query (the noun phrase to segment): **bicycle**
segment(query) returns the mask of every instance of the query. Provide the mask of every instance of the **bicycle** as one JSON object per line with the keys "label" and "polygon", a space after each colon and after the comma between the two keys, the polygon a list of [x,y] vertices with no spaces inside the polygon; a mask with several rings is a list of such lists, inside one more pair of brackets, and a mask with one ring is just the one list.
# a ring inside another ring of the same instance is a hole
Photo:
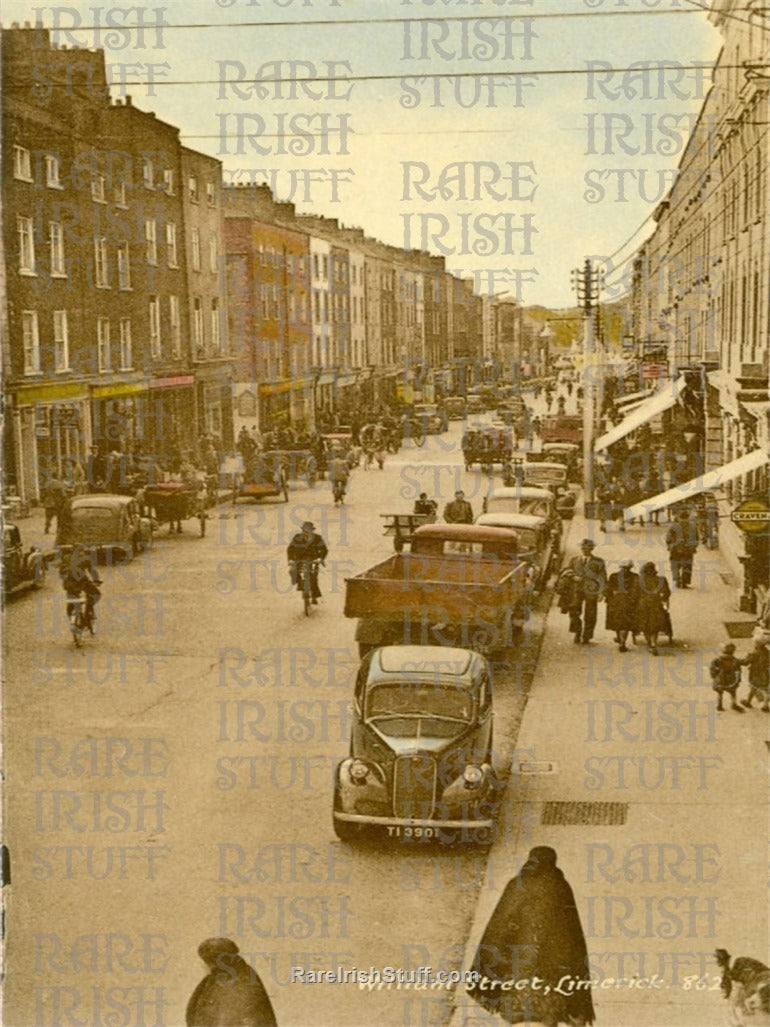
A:
{"label": "bicycle", "polygon": [[303,607],[305,616],[310,616],[311,609],[312,605],[317,605],[317,600],[313,596],[313,582],[317,576],[320,560],[309,560],[307,561],[298,561],[294,563],[297,585],[301,589],[303,598]]}
{"label": "bicycle", "polygon": [[89,602],[87,596],[68,594],[66,598],[66,611],[75,646],[79,648],[83,646],[83,634],[87,630],[94,635],[94,611],[92,606]]}

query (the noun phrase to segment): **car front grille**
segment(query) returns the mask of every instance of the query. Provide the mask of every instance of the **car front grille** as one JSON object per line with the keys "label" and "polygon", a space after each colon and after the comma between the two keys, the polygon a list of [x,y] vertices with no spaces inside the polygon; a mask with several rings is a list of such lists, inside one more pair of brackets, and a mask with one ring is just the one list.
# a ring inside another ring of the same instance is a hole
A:
{"label": "car front grille", "polygon": [[429,819],[432,815],[435,803],[436,785],[436,763],[430,756],[416,754],[398,757],[395,761],[393,771],[393,809],[394,815],[401,818],[422,819]]}

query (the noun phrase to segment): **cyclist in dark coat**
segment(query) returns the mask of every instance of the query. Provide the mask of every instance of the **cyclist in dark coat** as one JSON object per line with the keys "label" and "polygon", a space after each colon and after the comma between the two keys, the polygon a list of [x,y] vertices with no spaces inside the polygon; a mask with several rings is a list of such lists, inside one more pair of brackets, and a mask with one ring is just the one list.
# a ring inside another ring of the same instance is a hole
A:
{"label": "cyclist in dark coat", "polygon": [[315,526],[310,520],[302,523],[302,530],[293,536],[287,548],[287,556],[290,566],[291,579],[298,591],[302,590],[301,564],[305,562],[312,562],[311,577],[311,594],[314,605],[321,596],[318,584],[318,562],[323,563],[328,555],[328,548],[322,536],[315,532]]}

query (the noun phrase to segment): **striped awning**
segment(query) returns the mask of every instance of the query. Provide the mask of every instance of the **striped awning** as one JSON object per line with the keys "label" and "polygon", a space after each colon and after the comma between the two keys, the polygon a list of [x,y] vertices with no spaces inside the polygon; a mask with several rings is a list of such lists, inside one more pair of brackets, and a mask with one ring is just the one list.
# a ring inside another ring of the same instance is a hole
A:
{"label": "striped awning", "polygon": [[681,394],[686,384],[685,376],[680,376],[674,383],[669,382],[663,387],[641,403],[618,424],[598,439],[595,445],[595,450],[600,453],[627,435],[674,405]]}
{"label": "striped awning", "polygon": [[767,464],[770,458],[764,449],[756,449],[722,466],[688,482],[677,486],[625,509],[623,514],[624,520],[628,521],[687,500],[700,493],[718,488],[727,482],[742,476]]}

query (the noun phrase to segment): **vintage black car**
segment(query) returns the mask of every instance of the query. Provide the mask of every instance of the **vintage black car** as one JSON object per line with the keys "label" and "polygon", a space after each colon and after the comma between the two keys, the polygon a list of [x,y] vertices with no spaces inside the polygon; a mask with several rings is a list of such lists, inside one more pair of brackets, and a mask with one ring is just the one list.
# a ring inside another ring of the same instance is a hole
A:
{"label": "vintage black car", "polygon": [[461,648],[433,646],[385,646],[369,652],[360,665],[355,684],[350,755],[337,767],[333,805],[333,827],[340,840],[352,840],[364,827],[374,828],[390,839],[491,843],[498,788],[492,765],[492,702],[490,668],[484,656]]}
{"label": "vintage black car", "polygon": [[476,524],[512,529],[517,533],[519,540],[519,557],[530,565],[530,586],[536,594],[544,589],[553,570],[558,563],[560,554],[561,531],[555,529],[546,516],[539,516],[528,513],[515,513],[487,512],[476,518]]}
{"label": "vintage black car", "polygon": [[30,587],[39,588],[45,580],[48,559],[53,559],[53,553],[45,554],[38,548],[33,546],[25,553],[20,532],[17,525],[7,522],[3,528],[4,539],[3,554],[2,589],[3,597]]}

